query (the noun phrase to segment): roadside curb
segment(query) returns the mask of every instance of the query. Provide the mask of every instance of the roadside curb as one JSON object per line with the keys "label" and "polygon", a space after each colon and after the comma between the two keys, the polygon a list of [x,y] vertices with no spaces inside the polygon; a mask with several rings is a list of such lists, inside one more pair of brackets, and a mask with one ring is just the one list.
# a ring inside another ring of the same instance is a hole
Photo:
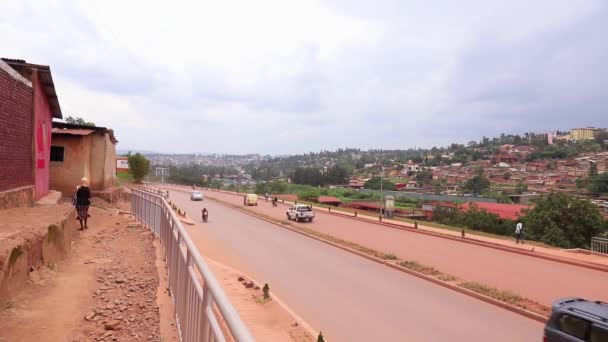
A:
{"label": "roadside curb", "polygon": [[296,233],[303,235],[307,237],[340,249],[353,254],[363,257],[369,260],[389,267],[396,270],[415,276],[422,279],[469,296],[485,302],[494,305],[537,321],[543,323],[547,321],[548,317],[540,314],[535,313],[514,305],[509,304],[473,291],[458,286],[412,270],[387,261],[339,244],[296,229],[255,214],[226,204],[216,199],[208,197],[210,199],[221,205],[243,213]]}
{"label": "roadside curb", "polygon": [[[590,269],[602,272],[608,272],[608,266],[587,262],[576,261],[571,259],[562,258],[548,255],[543,253],[529,251],[496,243],[489,242],[466,237],[462,238],[445,234],[415,228],[404,224],[402,225],[384,222],[380,222],[335,212],[323,211],[324,214],[340,217],[387,227],[420,234],[461,242],[504,251],[537,258],[557,262]],[[229,191],[209,189],[205,188],[206,191],[224,193],[234,195],[240,195]]]}

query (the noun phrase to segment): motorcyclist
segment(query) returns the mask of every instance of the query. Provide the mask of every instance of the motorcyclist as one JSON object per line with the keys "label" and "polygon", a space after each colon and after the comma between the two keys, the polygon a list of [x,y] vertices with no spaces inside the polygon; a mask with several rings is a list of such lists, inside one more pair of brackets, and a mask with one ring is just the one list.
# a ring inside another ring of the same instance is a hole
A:
{"label": "motorcyclist", "polygon": [[208,218],[208,210],[205,208],[203,208],[202,211],[202,218],[203,222],[207,222]]}
{"label": "motorcyclist", "polygon": [[275,196],[272,200],[272,205],[276,207],[278,202],[278,198],[276,197]]}

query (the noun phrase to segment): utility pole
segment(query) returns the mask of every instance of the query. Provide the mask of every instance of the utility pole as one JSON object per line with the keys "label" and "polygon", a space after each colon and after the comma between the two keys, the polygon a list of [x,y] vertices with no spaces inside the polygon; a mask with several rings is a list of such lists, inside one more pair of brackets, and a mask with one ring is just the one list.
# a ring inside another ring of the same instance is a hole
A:
{"label": "utility pole", "polygon": [[381,199],[380,197],[381,205],[381,215],[384,216],[384,209],[383,192],[383,168],[381,165],[380,174],[380,185]]}

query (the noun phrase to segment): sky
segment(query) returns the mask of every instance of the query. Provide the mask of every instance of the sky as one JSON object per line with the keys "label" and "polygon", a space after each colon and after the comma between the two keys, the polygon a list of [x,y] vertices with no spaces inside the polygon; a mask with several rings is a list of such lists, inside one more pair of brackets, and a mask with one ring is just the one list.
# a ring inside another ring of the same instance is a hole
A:
{"label": "sky", "polygon": [[50,65],[64,116],[77,116],[115,130],[119,149],[182,153],[199,152],[230,153],[291,154],[348,147],[394,149],[441,146],[455,142],[462,143],[503,133],[545,132],[585,126],[608,127],[608,0],[559,0],[361,1],[357,0],[253,1],[129,1],[113,0],[95,1],[0,1],[0,56]]}

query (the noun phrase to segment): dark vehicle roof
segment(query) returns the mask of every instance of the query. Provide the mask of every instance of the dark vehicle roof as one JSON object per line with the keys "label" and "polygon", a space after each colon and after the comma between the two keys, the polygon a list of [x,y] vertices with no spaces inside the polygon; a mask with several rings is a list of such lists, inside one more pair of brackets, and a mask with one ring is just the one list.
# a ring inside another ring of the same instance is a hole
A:
{"label": "dark vehicle roof", "polygon": [[583,315],[595,320],[608,324],[608,304],[600,301],[591,301],[580,298],[563,298],[553,303],[553,310],[567,311]]}

